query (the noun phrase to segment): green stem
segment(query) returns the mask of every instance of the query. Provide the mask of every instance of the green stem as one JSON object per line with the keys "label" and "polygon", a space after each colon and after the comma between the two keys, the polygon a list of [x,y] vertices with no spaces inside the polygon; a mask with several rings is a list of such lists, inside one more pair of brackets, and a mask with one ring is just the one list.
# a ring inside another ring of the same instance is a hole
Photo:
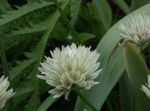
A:
{"label": "green stem", "polygon": [[100,111],[96,108],[94,107],[96,106],[94,106],[84,97],[79,88],[75,88],[75,91],[80,98],[86,103],[86,106],[87,104],[89,108],[93,111]]}
{"label": "green stem", "polygon": [[58,99],[54,99],[51,94],[40,106],[37,111],[47,111],[47,109]]}
{"label": "green stem", "polygon": [[71,31],[72,33],[80,43],[80,40],[77,33],[71,24],[66,15],[59,5],[58,1],[56,0],[54,0],[55,5],[58,10],[63,17],[64,17],[64,21],[68,27]]}
{"label": "green stem", "polygon": [[7,62],[5,50],[2,40],[2,38],[0,38],[0,52],[1,60],[4,72],[6,76],[9,76],[9,71]]}

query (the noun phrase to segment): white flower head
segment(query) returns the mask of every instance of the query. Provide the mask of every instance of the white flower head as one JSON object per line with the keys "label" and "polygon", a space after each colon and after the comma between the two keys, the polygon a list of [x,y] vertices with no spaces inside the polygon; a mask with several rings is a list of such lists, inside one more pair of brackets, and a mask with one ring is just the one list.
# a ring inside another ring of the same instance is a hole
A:
{"label": "white flower head", "polygon": [[70,46],[69,46],[64,47],[63,45],[61,49],[57,48],[52,52],[50,52],[52,57],[53,58],[47,57],[46,56],[46,60],[42,63],[41,62],[41,66],[39,69],[41,73],[41,74],[37,76],[39,78],[45,80],[50,85],[54,87],[53,89],[48,92],[55,96],[52,97],[56,98],[59,97],[64,94],[65,94],[65,99],[67,99],[69,94],[69,93],[73,87],[73,86],[77,86],[84,89],[89,89],[96,84],[98,84],[98,82],[95,82],[94,79],[98,77],[101,71],[99,68],[100,63],[98,62],[97,62],[100,55],[96,51],[91,51],[90,47],[80,46],[76,46],[74,43]]}
{"label": "white flower head", "polygon": [[150,97],[150,75],[148,75],[148,83],[145,84],[147,85],[142,85],[141,88],[142,91],[146,94],[149,99]]}
{"label": "white flower head", "polygon": [[9,89],[8,91],[8,89],[10,82],[9,84],[8,78],[4,78],[4,77],[3,75],[0,79],[0,109],[2,109],[5,105],[8,100],[14,95],[13,89]]}
{"label": "white flower head", "polygon": [[121,24],[119,27],[121,31],[121,32],[120,36],[125,39],[130,41],[134,43],[138,46],[142,47],[143,49],[150,41],[150,16],[141,14],[136,14],[138,15],[131,16],[125,24]]}

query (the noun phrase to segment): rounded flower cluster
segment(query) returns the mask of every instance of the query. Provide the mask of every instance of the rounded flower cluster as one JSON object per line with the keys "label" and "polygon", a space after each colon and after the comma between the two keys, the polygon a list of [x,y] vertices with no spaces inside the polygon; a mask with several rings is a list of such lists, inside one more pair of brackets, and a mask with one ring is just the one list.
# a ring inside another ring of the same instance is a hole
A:
{"label": "rounded flower cluster", "polygon": [[140,47],[143,48],[150,42],[150,16],[139,14],[137,15],[132,16],[131,15],[130,20],[128,20],[125,24],[121,24],[119,28],[120,28],[121,32],[121,36],[120,34],[121,37],[134,43]]}
{"label": "rounded flower cluster", "polygon": [[145,84],[147,85],[142,85],[142,86],[141,90],[146,94],[149,99],[150,97],[150,75],[148,75],[148,83]]}
{"label": "rounded flower cluster", "polygon": [[13,89],[9,89],[8,91],[8,89],[10,82],[9,84],[8,78],[4,78],[4,77],[3,75],[0,79],[0,109],[2,109],[5,105],[8,100],[14,95]]}
{"label": "rounded flower cluster", "polygon": [[38,78],[45,80],[49,85],[53,86],[53,89],[49,91],[53,96],[55,98],[62,96],[64,93],[65,95],[65,99],[67,99],[69,94],[73,87],[74,86],[76,86],[85,89],[89,89],[96,84],[98,84],[98,82],[95,82],[94,79],[98,77],[101,71],[101,69],[99,69],[100,62],[97,62],[100,55],[96,51],[91,51],[90,47],[80,46],[76,46],[74,43],[70,46],[69,46],[64,47],[63,45],[61,49],[57,48],[52,52],[50,52],[52,57],[45,57],[46,59],[42,64],[41,62],[41,66],[39,69],[41,73],[42,74],[38,75]]}

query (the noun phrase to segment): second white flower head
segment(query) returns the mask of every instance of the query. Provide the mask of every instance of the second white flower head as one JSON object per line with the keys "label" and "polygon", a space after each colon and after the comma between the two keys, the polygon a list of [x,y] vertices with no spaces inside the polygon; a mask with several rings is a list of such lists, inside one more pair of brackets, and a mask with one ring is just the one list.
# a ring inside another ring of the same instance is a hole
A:
{"label": "second white flower head", "polygon": [[74,86],[75,85],[81,88],[88,89],[89,89],[96,84],[98,84],[98,82],[95,82],[94,79],[100,74],[101,70],[101,68],[99,71],[99,67],[100,63],[98,62],[97,62],[100,55],[95,51],[91,51],[90,48],[86,48],[85,46],[78,46],[78,47],[74,44],[71,45],[66,47],[62,46],[62,49],[57,48],[52,52],[51,53],[52,58],[48,57],[46,57],[46,59],[42,64],[41,62],[41,66],[39,69],[41,73],[42,74],[38,75],[38,78],[45,80],[50,85],[54,87],[53,89],[48,92],[54,95],[53,97],[55,98],[59,97],[64,94],[65,94],[65,96],[66,100],[73,85]]}
{"label": "second white flower head", "polygon": [[119,28],[120,28],[121,32],[121,35],[120,36],[125,39],[130,41],[143,48],[150,42],[150,16],[146,15],[139,14],[137,15],[131,16],[129,20],[124,24],[121,24]]}

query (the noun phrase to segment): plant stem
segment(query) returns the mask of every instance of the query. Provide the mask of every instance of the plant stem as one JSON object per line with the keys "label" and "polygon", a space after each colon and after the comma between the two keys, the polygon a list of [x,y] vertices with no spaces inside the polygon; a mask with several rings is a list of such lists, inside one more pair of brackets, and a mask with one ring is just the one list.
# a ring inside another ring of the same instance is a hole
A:
{"label": "plant stem", "polygon": [[58,99],[54,99],[51,94],[47,99],[46,97],[46,99],[40,106],[37,111],[47,111],[47,109]]}
{"label": "plant stem", "polygon": [[94,111],[100,111],[96,108],[94,107],[96,106],[94,106],[84,97],[79,88],[75,88],[75,91],[80,98],[87,104],[85,105],[88,105],[91,110]]}
{"label": "plant stem", "polygon": [[2,65],[4,72],[6,76],[9,76],[9,72],[8,67],[6,56],[5,50],[2,40],[2,38],[0,38],[0,53]]}

